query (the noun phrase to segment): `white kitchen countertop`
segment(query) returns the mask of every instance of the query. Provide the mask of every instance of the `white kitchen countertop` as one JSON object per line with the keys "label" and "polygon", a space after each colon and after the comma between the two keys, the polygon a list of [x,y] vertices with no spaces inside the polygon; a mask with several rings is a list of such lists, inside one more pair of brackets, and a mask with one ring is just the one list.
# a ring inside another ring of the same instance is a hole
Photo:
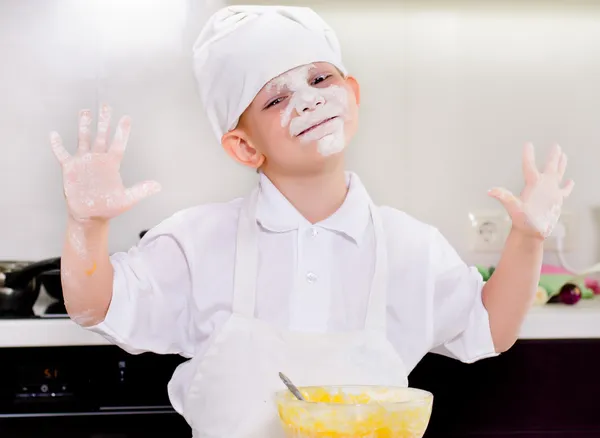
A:
{"label": "white kitchen countertop", "polygon": [[582,300],[576,304],[571,306],[562,304],[548,304],[541,306],[534,306],[530,311],[522,327],[520,339],[600,339],[600,296],[595,298]]}
{"label": "white kitchen countertop", "polygon": [[0,347],[65,346],[100,345],[109,345],[109,342],[99,335],[88,330],[82,328],[68,318],[53,318],[49,319],[14,319],[0,320]]}
{"label": "white kitchen countertop", "polygon": [[[81,327],[68,318],[34,318],[30,319],[0,319],[0,347],[69,346],[111,345],[103,337]],[[33,308],[35,315],[42,315],[49,304],[57,302],[42,290]]]}
{"label": "white kitchen countertop", "polygon": [[[547,305],[532,308],[523,325],[520,338],[525,340],[544,339],[588,339],[593,338],[600,339],[600,297],[590,300],[583,300],[573,306],[558,304]],[[69,319],[61,318],[57,319],[46,319],[0,320],[0,347],[43,346],[71,346],[94,345],[110,345],[107,341],[99,335],[82,328]]]}

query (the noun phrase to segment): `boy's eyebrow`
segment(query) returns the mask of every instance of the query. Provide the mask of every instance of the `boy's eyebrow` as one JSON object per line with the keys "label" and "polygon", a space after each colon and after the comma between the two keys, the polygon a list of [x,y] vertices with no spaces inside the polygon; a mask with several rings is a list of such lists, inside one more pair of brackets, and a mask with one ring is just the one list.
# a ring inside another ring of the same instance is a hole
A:
{"label": "boy's eyebrow", "polygon": [[287,88],[284,77],[279,77],[272,79],[267,85],[266,89],[270,92],[280,93],[282,90],[287,89]]}
{"label": "boy's eyebrow", "polygon": [[[287,90],[287,86],[285,83],[285,77],[289,72],[284,74],[269,81],[259,93],[267,95],[263,96],[266,99],[265,104],[269,100],[275,97],[279,94]],[[334,74],[335,70],[327,67],[328,66],[321,66],[313,65],[309,67],[308,72],[309,78],[315,75],[320,74]]]}
{"label": "boy's eyebrow", "polygon": [[282,88],[277,86],[279,85],[274,81],[276,80],[272,80],[265,86],[264,91],[270,93],[274,92],[278,92],[280,91],[276,88]]}
{"label": "boy's eyebrow", "polygon": [[267,85],[262,91],[261,89],[260,96],[261,100],[264,100],[265,105],[270,100],[274,99],[279,94],[281,94],[282,90],[275,87],[274,84],[267,84]]}

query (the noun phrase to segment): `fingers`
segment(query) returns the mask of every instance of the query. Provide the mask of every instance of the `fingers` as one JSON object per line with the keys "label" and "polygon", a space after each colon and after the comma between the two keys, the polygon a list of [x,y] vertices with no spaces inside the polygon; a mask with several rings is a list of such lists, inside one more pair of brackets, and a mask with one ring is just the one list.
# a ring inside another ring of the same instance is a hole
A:
{"label": "fingers", "polygon": [[532,143],[526,143],[523,150],[522,164],[523,168],[523,173],[525,180],[526,184],[533,184],[538,180],[539,176],[539,172],[536,165],[535,160],[534,148]]}
{"label": "fingers", "polygon": [[575,184],[573,180],[568,180],[565,185],[561,190],[561,192],[564,198],[568,197],[571,193],[573,189]]}
{"label": "fingers", "polygon": [[78,150],[79,154],[89,152],[90,148],[91,138],[91,127],[92,119],[90,110],[85,109],[85,110],[80,111],[79,115],[78,134]]}
{"label": "fingers", "polygon": [[544,169],[544,173],[553,173],[558,172],[558,168],[560,159],[562,154],[562,150],[558,144],[555,144],[552,149],[549,155]]}
{"label": "fingers", "polygon": [[100,111],[97,127],[97,133],[96,138],[94,144],[92,148],[92,152],[99,153],[106,152],[108,144],[109,138],[110,133],[109,132],[111,115],[112,115],[112,109],[107,105],[102,105]]}
{"label": "fingers", "polygon": [[56,132],[50,132],[50,141],[53,152],[61,166],[65,164],[71,157],[69,153],[64,147],[60,135]]}
{"label": "fingers", "polygon": [[503,188],[494,188],[488,191],[488,195],[500,201],[507,212],[512,218],[516,214],[522,210],[522,201],[508,190]]}
{"label": "fingers", "polygon": [[128,200],[130,204],[130,206],[135,204],[144,199],[157,193],[161,190],[160,184],[154,181],[144,181],[146,182],[139,183],[130,188],[126,189],[125,193]]}
{"label": "fingers", "polygon": [[566,170],[567,162],[567,158],[566,154],[562,153],[561,153],[558,164],[558,168],[557,173],[558,179],[560,182],[563,178]]}
{"label": "fingers", "polygon": [[121,160],[125,150],[129,137],[131,129],[131,120],[129,116],[124,116],[119,121],[113,141],[108,152],[116,156]]}

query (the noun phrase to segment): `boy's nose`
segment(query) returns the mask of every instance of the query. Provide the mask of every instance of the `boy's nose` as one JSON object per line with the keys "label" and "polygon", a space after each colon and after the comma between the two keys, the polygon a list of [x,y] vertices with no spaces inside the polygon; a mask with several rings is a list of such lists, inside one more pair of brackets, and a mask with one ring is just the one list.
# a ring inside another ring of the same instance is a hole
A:
{"label": "boy's nose", "polygon": [[315,109],[316,106],[324,104],[324,101],[322,100],[318,100],[320,101],[315,101],[313,105],[309,106],[307,106],[303,109],[303,113],[304,112]]}
{"label": "boy's nose", "polygon": [[298,101],[296,107],[298,113],[302,113],[308,111],[314,110],[317,106],[325,104],[325,100],[320,93],[310,92],[306,92],[299,96],[298,97]]}

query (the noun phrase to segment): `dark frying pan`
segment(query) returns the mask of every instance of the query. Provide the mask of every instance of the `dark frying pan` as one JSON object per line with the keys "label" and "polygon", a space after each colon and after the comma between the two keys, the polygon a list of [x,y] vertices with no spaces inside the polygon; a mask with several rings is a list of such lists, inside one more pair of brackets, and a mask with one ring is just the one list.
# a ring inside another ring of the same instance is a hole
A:
{"label": "dark frying pan", "polygon": [[0,262],[0,316],[33,316],[33,306],[39,295],[41,284],[37,277],[44,272],[51,270],[60,269],[60,258],[52,258],[33,263],[21,262]]}
{"label": "dark frying pan", "polygon": [[42,273],[38,276],[38,280],[44,288],[48,295],[62,302],[64,300],[63,296],[62,285],[61,280],[60,269],[54,269]]}
{"label": "dark frying pan", "polygon": [[[37,298],[39,293],[35,280],[28,283],[23,287],[13,289],[8,287],[0,286],[0,317],[16,317],[33,316],[33,304]],[[8,273],[20,270],[27,266],[31,262],[11,261],[0,262],[0,277],[4,278]]]}

